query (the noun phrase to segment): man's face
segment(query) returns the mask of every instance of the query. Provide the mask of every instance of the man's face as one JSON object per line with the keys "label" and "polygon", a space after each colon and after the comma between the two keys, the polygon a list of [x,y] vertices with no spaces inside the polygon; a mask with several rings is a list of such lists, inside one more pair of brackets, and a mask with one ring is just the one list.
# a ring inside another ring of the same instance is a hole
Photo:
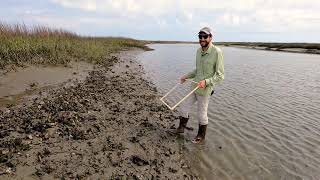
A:
{"label": "man's face", "polygon": [[199,43],[201,46],[202,47],[208,47],[209,43],[211,42],[212,38],[211,36],[205,33],[201,33],[203,32],[199,33]]}

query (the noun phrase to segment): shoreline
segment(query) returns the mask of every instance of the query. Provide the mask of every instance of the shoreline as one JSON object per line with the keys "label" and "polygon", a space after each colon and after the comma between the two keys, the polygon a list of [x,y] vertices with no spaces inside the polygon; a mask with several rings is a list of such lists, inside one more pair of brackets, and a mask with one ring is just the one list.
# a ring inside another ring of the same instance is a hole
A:
{"label": "shoreline", "polygon": [[175,126],[178,116],[160,103],[156,88],[142,76],[144,72],[142,65],[134,58],[144,50],[130,50],[115,54],[112,58],[114,62],[110,66],[92,70],[84,81],[75,82],[69,86],[64,86],[42,91],[28,102],[0,110],[0,127],[1,131],[0,154],[0,177],[5,179],[18,178],[64,178],[68,179],[81,178],[102,178],[115,179],[124,178],[147,179],[157,178],[178,179],[197,179],[197,175],[191,174],[190,165],[183,158],[183,149],[177,140],[177,136],[169,130]]}
{"label": "shoreline", "polygon": [[[214,42],[214,45],[228,47],[234,47],[250,49],[261,50],[273,51],[284,52],[296,53],[309,54],[320,54],[320,44],[318,43],[269,43],[249,42]],[[147,41],[151,44],[198,44],[198,42],[178,41]]]}
{"label": "shoreline", "polygon": [[282,49],[274,48],[265,47],[253,46],[235,45],[219,45],[221,46],[228,47],[232,47],[248,49],[259,50],[271,51],[280,52],[299,53],[302,54],[311,54],[320,55],[320,50],[311,50],[313,51],[303,48],[286,48]]}

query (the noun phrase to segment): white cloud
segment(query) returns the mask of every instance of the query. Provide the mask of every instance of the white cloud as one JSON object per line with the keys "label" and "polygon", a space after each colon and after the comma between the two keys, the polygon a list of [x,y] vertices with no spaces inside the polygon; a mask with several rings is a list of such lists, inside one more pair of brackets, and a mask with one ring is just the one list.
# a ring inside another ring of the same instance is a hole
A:
{"label": "white cloud", "polygon": [[80,27],[81,25],[80,21],[76,19],[72,18],[66,18],[56,17],[48,15],[40,15],[42,16],[30,14],[25,14],[22,19],[24,22],[35,25],[43,25],[49,27],[56,28],[60,28],[70,30],[74,30]]}
{"label": "white cloud", "polygon": [[86,11],[90,11],[110,15],[127,18],[148,18],[153,17],[159,19],[167,18],[169,16],[174,19],[177,18],[179,22],[186,22],[202,18],[202,14],[218,14],[219,19],[214,20],[220,25],[231,26],[239,26],[251,23],[256,23],[263,27],[276,28],[280,25],[288,24],[289,28],[293,27],[297,28],[302,27],[305,19],[314,18],[320,18],[320,13],[318,10],[320,7],[320,1],[314,0],[284,0],[280,1],[276,0],[230,0],[226,1],[216,0],[204,0],[200,1],[190,0],[175,0],[177,1],[167,0],[152,1],[148,0],[51,0],[54,2],[68,8],[75,8]]}
{"label": "white cloud", "polygon": [[320,1],[316,0],[231,0],[224,1],[220,0],[160,0],[156,1],[146,0],[49,0],[65,9],[73,9],[70,13],[66,10],[63,16],[55,12],[50,14],[34,9],[25,12],[25,17],[36,22],[48,24],[53,26],[69,28],[78,32],[81,29],[86,29],[85,32],[89,32],[89,27],[105,29],[109,32],[120,31],[127,29],[131,33],[144,35],[157,32],[157,34],[163,35],[175,32],[184,33],[188,35],[193,34],[198,31],[201,27],[206,26],[212,27],[217,34],[232,32],[250,34],[256,32],[271,33],[294,34],[298,32],[301,34],[315,33],[320,32]]}
{"label": "white cloud", "polygon": [[97,9],[97,5],[95,0],[52,0],[53,2],[61,5],[68,8],[78,8],[87,11],[96,11]]}
{"label": "white cloud", "polygon": [[139,15],[158,16],[165,15],[169,11],[175,10],[172,6],[172,1],[170,0],[153,1],[141,0],[52,0],[52,2],[59,4],[67,8],[74,8],[87,11],[92,11],[107,14],[112,14],[122,16],[135,16]]}

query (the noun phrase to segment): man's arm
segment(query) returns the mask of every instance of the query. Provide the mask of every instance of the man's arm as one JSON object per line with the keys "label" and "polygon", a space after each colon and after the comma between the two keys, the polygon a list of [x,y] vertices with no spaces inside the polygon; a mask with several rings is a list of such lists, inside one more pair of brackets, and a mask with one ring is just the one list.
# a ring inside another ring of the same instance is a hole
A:
{"label": "man's arm", "polygon": [[[195,78],[197,72],[197,68],[195,68],[195,69],[181,77],[180,79],[181,83],[183,83],[187,80],[185,79]],[[197,62],[197,57],[200,51],[200,48],[199,48],[196,53],[196,57],[195,58]]]}
{"label": "man's arm", "polygon": [[185,79],[194,78],[196,74],[196,69],[194,70],[193,71],[188,73],[188,74],[185,75],[180,78],[180,82],[181,84],[185,82],[187,80]]}
{"label": "man's arm", "polygon": [[213,76],[213,77],[205,79],[205,82],[206,86],[210,86],[209,85],[213,86],[217,84],[222,81],[223,81],[224,77],[224,62],[223,55],[221,50],[218,50],[217,53],[218,53],[218,57],[215,67],[215,72]]}
{"label": "man's arm", "polygon": [[194,70],[185,75],[186,79],[194,78],[196,74],[196,69],[194,69]]}

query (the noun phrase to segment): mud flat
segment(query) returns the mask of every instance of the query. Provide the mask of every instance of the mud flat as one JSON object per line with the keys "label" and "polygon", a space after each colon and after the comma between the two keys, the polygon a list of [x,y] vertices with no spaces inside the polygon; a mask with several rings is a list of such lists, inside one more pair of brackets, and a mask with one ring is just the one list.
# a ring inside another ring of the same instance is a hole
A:
{"label": "mud flat", "polygon": [[226,46],[234,47],[250,49],[260,50],[275,51],[285,52],[296,53],[314,54],[320,54],[320,50],[316,49],[312,49],[298,48],[275,48],[265,47],[253,46],[237,45],[228,45]]}
{"label": "mud flat", "polygon": [[4,73],[0,73],[0,107],[9,106],[18,104],[26,95],[30,95],[39,90],[52,87],[63,84],[67,84],[71,80],[77,79],[82,81],[88,76],[88,72],[92,71],[95,67],[93,64],[85,62],[71,62],[68,67],[54,66],[41,66],[31,65],[23,68],[19,67],[9,72]]}
{"label": "mud flat", "polygon": [[156,88],[149,82],[142,78],[143,68],[135,60],[135,56],[143,51],[135,50],[121,53],[109,59],[109,67],[93,69],[84,81],[74,81],[72,85],[57,87],[41,91],[35,96],[17,105],[1,109],[0,114],[0,179],[79,179],[83,178],[122,179],[198,179],[189,171],[190,165],[182,158],[183,150],[177,141],[177,136],[171,132],[178,116],[169,110],[159,102]]}
{"label": "mud flat", "polygon": [[260,50],[276,51],[285,52],[297,53],[316,54],[320,54],[320,44],[318,43],[272,43],[252,42],[218,42],[214,44],[225,46],[228,46],[242,48],[246,48]]}

